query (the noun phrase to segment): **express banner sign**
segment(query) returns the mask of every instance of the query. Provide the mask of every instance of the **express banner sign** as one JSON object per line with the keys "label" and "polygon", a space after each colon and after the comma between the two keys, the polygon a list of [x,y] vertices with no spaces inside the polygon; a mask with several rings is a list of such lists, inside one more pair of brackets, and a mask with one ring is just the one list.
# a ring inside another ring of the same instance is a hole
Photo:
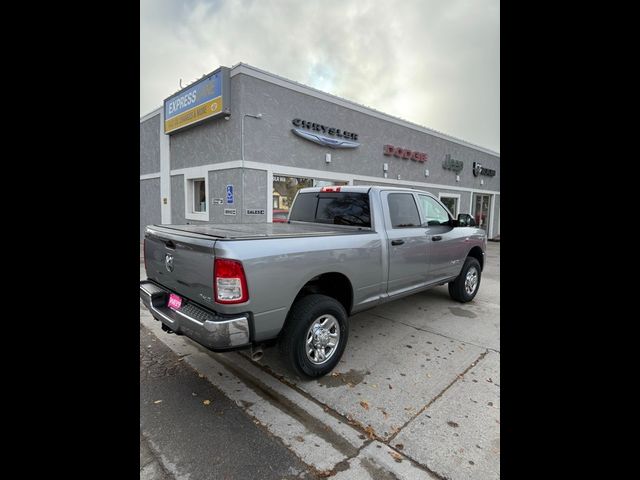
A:
{"label": "express banner sign", "polygon": [[225,67],[221,68],[188,86],[164,101],[164,133],[168,134],[229,111],[228,101],[229,95],[229,69]]}

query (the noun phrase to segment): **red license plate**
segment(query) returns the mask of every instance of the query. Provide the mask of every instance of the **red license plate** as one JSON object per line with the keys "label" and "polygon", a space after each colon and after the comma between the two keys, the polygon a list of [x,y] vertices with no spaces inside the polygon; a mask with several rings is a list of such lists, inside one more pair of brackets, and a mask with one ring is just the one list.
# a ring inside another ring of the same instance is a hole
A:
{"label": "red license plate", "polygon": [[172,309],[177,310],[181,308],[182,300],[183,299],[179,296],[174,294],[170,294],[167,306]]}

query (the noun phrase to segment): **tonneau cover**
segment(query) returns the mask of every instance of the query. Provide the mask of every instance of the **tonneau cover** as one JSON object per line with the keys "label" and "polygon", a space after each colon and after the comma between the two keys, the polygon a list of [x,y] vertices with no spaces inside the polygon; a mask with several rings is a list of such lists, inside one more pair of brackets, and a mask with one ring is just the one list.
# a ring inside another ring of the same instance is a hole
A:
{"label": "tonneau cover", "polygon": [[324,236],[347,235],[372,232],[369,228],[363,228],[346,226],[326,225],[315,223],[257,223],[255,224],[210,224],[188,225],[154,225],[149,227],[157,230],[169,232],[173,231],[196,234],[211,237],[222,240],[226,239],[231,240],[270,238],[303,237]]}

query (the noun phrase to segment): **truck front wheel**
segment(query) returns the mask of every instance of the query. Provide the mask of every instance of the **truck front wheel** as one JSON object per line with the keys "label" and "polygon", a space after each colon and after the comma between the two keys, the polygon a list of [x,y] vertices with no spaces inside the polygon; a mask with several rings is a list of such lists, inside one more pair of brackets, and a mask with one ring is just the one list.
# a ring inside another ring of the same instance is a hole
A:
{"label": "truck front wheel", "polygon": [[280,344],[281,351],[300,374],[310,377],[320,377],[330,372],[339,361],[345,349],[348,337],[348,319],[344,307],[335,299],[324,295],[313,294],[301,298],[292,306],[285,326],[281,335]]}
{"label": "truck front wheel", "polygon": [[466,258],[466,259],[462,269],[458,277],[453,281],[448,284],[449,293],[452,299],[464,303],[471,301],[476,295],[480,284],[481,272],[480,262],[475,258],[470,256]]}

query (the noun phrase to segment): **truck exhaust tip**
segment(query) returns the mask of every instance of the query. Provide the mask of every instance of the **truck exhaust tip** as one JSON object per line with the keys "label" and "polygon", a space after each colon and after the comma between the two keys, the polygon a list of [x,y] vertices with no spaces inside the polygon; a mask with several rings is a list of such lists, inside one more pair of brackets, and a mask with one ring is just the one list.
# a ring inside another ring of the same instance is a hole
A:
{"label": "truck exhaust tip", "polygon": [[263,350],[261,346],[257,346],[259,347],[252,347],[251,350],[250,356],[253,361],[259,361],[263,356]]}
{"label": "truck exhaust tip", "polygon": [[175,334],[175,332],[164,324],[163,322],[161,325],[163,331],[167,333],[168,334]]}

